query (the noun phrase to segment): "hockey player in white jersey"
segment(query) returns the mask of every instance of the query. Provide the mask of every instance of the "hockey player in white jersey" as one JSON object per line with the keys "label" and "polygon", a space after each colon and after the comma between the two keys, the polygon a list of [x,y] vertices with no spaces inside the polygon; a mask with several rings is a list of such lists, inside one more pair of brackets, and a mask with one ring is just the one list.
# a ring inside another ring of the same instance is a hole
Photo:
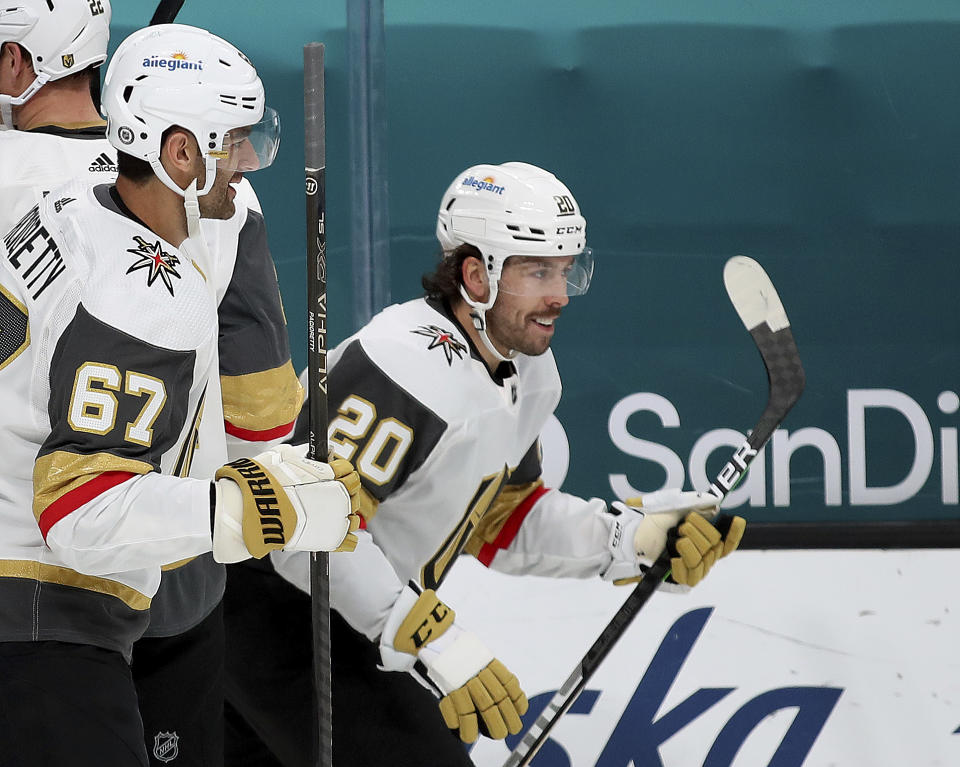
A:
{"label": "hockey player in white jersey", "polygon": [[[92,99],[90,86],[107,54],[110,0],[57,0],[21,0],[0,10],[0,102],[15,130],[0,131],[0,234],[5,233],[49,190],[71,179],[112,184],[117,174],[117,151],[106,138],[106,125]],[[236,184],[235,213],[230,219],[202,219],[202,230],[216,264],[214,279],[218,298],[219,354],[229,457],[254,456],[289,435],[302,400],[302,391],[291,364],[285,321],[259,203],[247,179]],[[158,592],[151,601],[150,624],[134,648],[132,666],[151,764],[161,765],[174,754],[184,766],[222,761],[222,625],[219,606],[225,583],[223,568],[208,554],[166,567]]]}
{"label": "hockey player in white jersey", "polygon": [[116,173],[115,152],[105,137],[105,124],[90,93],[93,80],[99,81],[99,67],[106,60],[111,12],[110,0],[59,0],[56,4],[40,0],[14,0],[0,9],[0,121],[6,130],[0,130],[0,233],[6,233],[46,191],[71,179],[87,178],[92,182],[112,180]]}
{"label": "hockey player in white jersey", "polygon": [[[231,45],[202,30],[172,25],[137,32],[117,49],[105,86],[110,142],[121,151],[117,184],[72,184],[52,190],[4,236],[0,248],[0,380],[6,405],[0,415],[0,443],[7,467],[0,479],[0,712],[4,759],[12,764],[148,764],[129,665],[132,643],[145,628],[162,567],[211,551],[221,563],[266,554],[270,549],[347,550],[355,546],[357,476],[347,462],[317,463],[288,446],[227,464],[219,380],[216,268],[199,228],[200,217],[228,219],[235,213],[233,184],[246,172],[270,164],[278,139],[277,124],[265,107],[262,84],[246,57]],[[149,62],[175,60],[205,63],[202,79],[182,64],[155,72]]]}
{"label": "hockey player in white jersey", "polygon": [[[90,86],[107,55],[110,0],[57,0],[17,0],[0,11],[0,110],[15,130],[0,131],[0,235],[10,230],[45,193],[71,179],[112,184],[117,174],[117,151],[106,138],[106,125],[92,99]],[[202,230],[216,264],[214,279],[218,301],[220,370],[229,457],[255,456],[289,434],[303,395],[291,365],[286,326],[259,203],[247,179],[234,184],[236,213],[229,220],[202,219]],[[222,627],[218,610],[226,576],[209,553],[165,568],[160,588],[151,602],[150,625],[134,649],[132,666],[152,765],[174,754],[183,765],[219,763],[223,737],[217,723],[222,715]]]}
{"label": "hockey player in white jersey", "polygon": [[[586,246],[586,222],[572,193],[551,173],[524,163],[474,166],[457,176],[442,198],[436,231],[445,254],[436,272],[423,279],[427,297],[387,308],[330,354],[330,436],[337,454],[354,462],[362,479],[361,513],[366,523],[355,554],[331,557],[334,759],[337,765],[401,764],[466,765],[472,763],[459,741],[473,742],[480,733],[496,739],[519,732],[528,701],[517,679],[435,593],[462,552],[472,554],[486,565],[513,574],[600,578],[634,583],[669,545],[675,590],[696,585],[717,560],[738,546],[745,522],[728,516],[717,530],[706,520],[718,510],[713,496],[667,488],[623,504],[583,499],[543,486],[537,437],[561,397],[560,379],[550,346],[558,319],[572,296],[586,292],[593,272],[592,254]],[[224,618],[228,634],[227,683],[228,696],[227,765],[238,765],[264,745],[286,766],[307,764],[309,723],[299,712],[309,710],[309,600],[261,564],[229,566]],[[306,558],[281,552],[270,557],[277,572],[307,590]],[[274,608],[266,620],[251,604],[270,604]]]}

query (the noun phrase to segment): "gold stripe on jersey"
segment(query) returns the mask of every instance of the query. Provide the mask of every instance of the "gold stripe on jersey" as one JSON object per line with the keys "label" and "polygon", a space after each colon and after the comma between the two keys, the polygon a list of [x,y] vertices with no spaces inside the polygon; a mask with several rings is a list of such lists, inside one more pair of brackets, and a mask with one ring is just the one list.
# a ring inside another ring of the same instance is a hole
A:
{"label": "gold stripe on jersey", "polygon": [[105,472],[118,471],[136,474],[147,474],[154,470],[153,466],[147,462],[124,458],[108,453],[97,453],[85,455],[62,451],[55,451],[36,459],[33,474],[34,497],[33,510],[35,518],[39,521],[41,514],[52,504],[65,495]]}
{"label": "gold stripe on jersey", "polygon": [[196,555],[188,558],[171,563],[161,566],[161,571],[165,571],[163,572],[174,570],[184,566],[188,564],[196,558]]}
{"label": "gold stripe on jersey", "polygon": [[54,122],[33,126],[33,130],[42,127],[58,127],[67,130],[79,130],[87,128],[100,127],[105,127],[107,123],[101,119],[75,122]]}
{"label": "gold stripe on jersey", "polygon": [[484,516],[496,498],[507,476],[506,467],[499,472],[483,478],[469,505],[463,519],[444,542],[440,549],[421,569],[421,584],[424,588],[435,589],[440,585],[448,570],[460,553],[476,526]]}
{"label": "gold stripe on jersey", "polygon": [[200,275],[204,282],[208,282],[206,274],[204,272],[195,260],[191,259],[191,263],[192,265]]}
{"label": "gold stripe on jersey", "polygon": [[361,486],[359,494],[359,508],[357,513],[367,522],[371,521],[375,517],[380,501],[364,487]]}
{"label": "gold stripe on jersey", "polygon": [[15,560],[0,560],[0,577],[11,577],[28,579],[44,583],[49,583],[82,589],[118,598],[131,609],[140,611],[150,608],[151,598],[131,587],[109,579],[81,574],[71,569],[35,561]]}
{"label": "gold stripe on jersey", "polygon": [[235,427],[253,431],[264,431],[292,423],[300,412],[304,397],[303,388],[294,371],[291,360],[282,365],[265,371],[233,376],[222,375],[220,379],[225,420]]}
{"label": "gold stripe on jersey", "polygon": [[172,474],[179,477],[188,477],[194,454],[199,442],[199,429],[205,405],[206,385],[205,385],[198,400],[196,409],[190,427],[182,444]]}
{"label": "gold stripe on jersey", "polygon": [[464,551],[472,556],[477,557],[482,547],[486,544],[494,542],[515,510],[530,494],[543,485],[543,480],[538,480],[520,485],[511,485],[504,487],[488,510],[478,522],[472,534],[464,547]]}

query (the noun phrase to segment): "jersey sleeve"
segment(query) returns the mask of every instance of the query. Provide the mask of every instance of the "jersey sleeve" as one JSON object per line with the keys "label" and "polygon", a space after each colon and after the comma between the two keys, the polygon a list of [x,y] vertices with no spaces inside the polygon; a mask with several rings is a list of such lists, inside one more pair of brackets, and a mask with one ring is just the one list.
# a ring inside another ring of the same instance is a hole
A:
{"label": "jersey sleeve", "polygon": [[329,375],[329,401],[336,410],[330,414],[329,437],[336,455],[352,462],[361,478],[362,486],[361,514],[368,520],[374,515],[380,502],[403,486],[412,473],[422,466],[439,442],[447,427],[444,420],[398,384],[377,365],[358,339],[348,342]]}
{"label": "jersey sleeve", "polygon": [[538,439],[530,448],[472,534],[464,549],[486,566],[509,574],[531,574],[552,577],[591,577],[599,574],[611,561],[606,548],[607,531],[596,513],[606,507],[605,501],[596,498],[585,500],[573,495],[545,487],[541,477],[541,451]]}
{"label": "jersey sleeve", "polygon": [[[361,478],[361,514],[365,521],[373,518],[380,502],[403,487],[410,475],[420,468],[437,446],[446,428],[445,422],[415,397],[396,383],[374,360],[358,339],[352,339],[338,350],[328,378],[330,413],[329,435],[335,454],[352,462]],[[356,551],[330,554],[330,603],[353,628],[375,641],[380,635],[392,608],[404,586],[387,557],[366,530],[359,530]],[[277,571],[290,582],[309,593],[309,555],[277,551],[270,556]],[[304,441],[302,427],[296,433]]]}
{"label": "jersey sleeve", "polygon": [[94,575],[158,566],[202,553],[211,547],[209,481],[159,475],[162,460],[172,465],[178,460],[177,452],[189,450],[188,440],[183,439],[196,352],[161,349],[94,318],[81,303],[58,339],[50,361],[48,411],[50,430],[34,462],[34,514],[45,541],[72,569]]}
{"label": "jersey sleeve", "polygon": [[231,459],[259,452],[290,436],[303,401],[303,391],[291,362],[287,331],[274,264],[269,250],[263,216],[257,211],[250,208],[239,235],[235,265],[231,279],[218,310],[220,328],[219,343],[221,386],[229,454]]}
{"label": "jersey sleeve", "polygon": [[[330,604],[353,628],[373,641],[378,640],[392,608],[404,586],[383,553],[366,530],[356,532],[358,540],[357,548],[350,553],[336,552],[329,555],[330,590]],[[309,577],[310,555],[306,552],[279,552],[270,553],[272,563],[280,575],[306,593],[310,594]]]}

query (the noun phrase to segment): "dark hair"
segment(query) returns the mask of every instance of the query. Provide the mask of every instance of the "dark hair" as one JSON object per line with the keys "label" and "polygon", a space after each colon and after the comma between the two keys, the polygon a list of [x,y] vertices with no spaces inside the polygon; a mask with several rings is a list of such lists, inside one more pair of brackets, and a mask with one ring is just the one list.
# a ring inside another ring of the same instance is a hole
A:
{"label": "dark hair", "polygon": [[91,98],[94,94],[94,82],[99,86],[100,78],[100,64],[87,67],[51,82],[66,82],[76,81],[82,84],[86,84],[91,90]]}
{"label": "dark hair", "polygon": [[143,184],[155,174],[150,164],[146,161],[121,151],[117,152],[117,159],[118,175],[123,177],[137,184]]}
{"label": "dark hair", "polygon": [[[137,184],[143,184],[155,175],[153,169],[147,161],[118,150],[118,174]],[[176,130],[188,130],[175,125],[167,128],[162,134],[160,143],[162,147],[171,133]]]}
{"label": "dark hair", "polygon": [[[94,81],[99,87],[100,68],[100,64],[94,64],[77,71],[61,77],[56,80],[48,81],[48,83],[67,83],[81,81],[85,82],[91,89],[91,96],[94,96]],[[25,62],[34,68],[36,74],[36,68],[34,67],[32,54],[24,47],[20,43],[12,41],[4,41],[0,46],[0,52],[6,44],[15,45],[18,47]]]}
{"label": "dark hair", "polygon": [[433,272],[422,276],[421,283],[428,297],[439,299],[452,299],[458,297],[461,283],[462,265],[466,258],[474,257],[482,260],[482,255],[478,248],[470,244],[465,243],[456,247],[453,251],[441,253],[440,261]]}

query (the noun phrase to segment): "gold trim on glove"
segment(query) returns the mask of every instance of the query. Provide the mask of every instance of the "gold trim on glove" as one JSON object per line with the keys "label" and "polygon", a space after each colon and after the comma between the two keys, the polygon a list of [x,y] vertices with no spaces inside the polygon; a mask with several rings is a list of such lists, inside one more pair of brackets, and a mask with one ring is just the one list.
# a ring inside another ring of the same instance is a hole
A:
{"label": "gold trim on glove", "polygon": [[441,601],[432,589],[427,589],[419,597],[399,627],[393,643],[395,649],[415,656],[425,644],[438,638],[454,623],[455,614],[454,610]]}
{"label": "gold trim on glove", "polygon": [[484,725],[485,734],[492,739],[504,739],[509,734],[518,734],[522,728],[521,716],[528,710],[528,701],[515,675],[504,666],[501,661],[494,659],[464,686],[454,690],[440,701],[440,711],[449,729],[457,730],[461,740],[467,744],[477,740],[479,733],[478,713]]}
{"label": "gold trim on glove", "polygon": [[263,558],[269,551],[283,549],[296,527],[297,515],[280,482],[261,464],[249,458],[241,458],[223,466],[215,474],[216,479],[227,478],[235,482],[241,490],[243,501],[242,527],[244,544],[254,558]]}

